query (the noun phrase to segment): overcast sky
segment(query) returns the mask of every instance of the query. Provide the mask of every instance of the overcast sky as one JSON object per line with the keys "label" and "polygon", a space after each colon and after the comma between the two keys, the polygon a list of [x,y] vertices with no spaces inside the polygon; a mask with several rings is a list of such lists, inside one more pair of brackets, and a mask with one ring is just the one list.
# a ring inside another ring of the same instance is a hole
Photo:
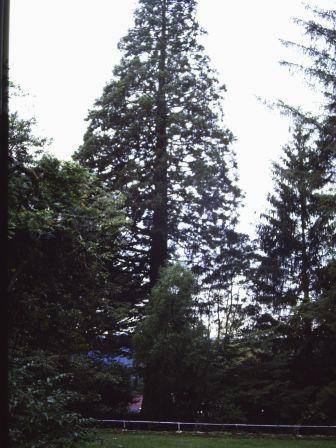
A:
{"label": "overcast sky", "polygon": [[[291,17],[306,18],[308,14],[300,0],[199,0],[198,16],[200,24],[209,32],[203,43],[221,82],[225,83],[228,90],[224,107],[227,125],[238,139],[235,145],[240,171],[240,184],[246,195],[245,208],[242,214],[242,229],[252,230],[251,224],[265,208],[267,194],[272,188],[270,173],[271,161],[278,158],[283,144],[289,139],[289,121],[263,105],[256,97],[274,100],[280,98],[292,104],[299,104],[308,109],[316,108],[319,97],[307,88],[299,75],[291,76],[286,69],[278,65],[281,59],[297,59],[297,55],[280,44],[279,39],[300,41],[302,31],[292,22]],[[38,119],[40,133],[54,139],[49,151],[66,160],[80,144],[86,127],[85,118],[94,101],[102,92],[102,88],[111,77],[111,73],[120,56],[116,46],[119,40],[133,24],[133,14],[137,0],[11,0],[10,57],[10,78],[30,94],[18,106],[24,115],[33,115]],[[324,7],[335,7],[335,0],[318,0],[312,3]]]}

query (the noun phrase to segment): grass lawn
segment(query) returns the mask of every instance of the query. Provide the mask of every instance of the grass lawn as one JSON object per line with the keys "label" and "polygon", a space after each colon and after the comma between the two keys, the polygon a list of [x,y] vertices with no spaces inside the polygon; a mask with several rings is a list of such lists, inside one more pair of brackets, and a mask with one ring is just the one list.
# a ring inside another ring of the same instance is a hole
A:
{"label": "grass lawn", "polygon": [[201,435],[149,433],[129,432],[117,432],[110,430],[102,430],[100,435],[104,441],[93,444],[89,444],[88,448],[187,448],[288,448],[336,448],[336,440],[303,439],[303,440],[293,438],[259,437],[220,435]]}

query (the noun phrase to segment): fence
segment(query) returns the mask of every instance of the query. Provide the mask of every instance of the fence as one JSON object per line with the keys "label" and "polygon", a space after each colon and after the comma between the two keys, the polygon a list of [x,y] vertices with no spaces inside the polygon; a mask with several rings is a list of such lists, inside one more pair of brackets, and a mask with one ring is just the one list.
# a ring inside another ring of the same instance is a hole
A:
{"label": "fence", "polygon": [[318,435],[329,436],[336,436],[336,426],[292,425],[280,425],[244,424],[240,423],[236,424],[209,423],[199,422],[181,422],[138,420],[121,420],[107,419],[105,420],[97,420],[104,426],[119,428],[125,430],[146,430],[175,431],[180,432],[185,431],[208,432],[221,431],[236,432],[278,434],[290,434],[298,436]]}

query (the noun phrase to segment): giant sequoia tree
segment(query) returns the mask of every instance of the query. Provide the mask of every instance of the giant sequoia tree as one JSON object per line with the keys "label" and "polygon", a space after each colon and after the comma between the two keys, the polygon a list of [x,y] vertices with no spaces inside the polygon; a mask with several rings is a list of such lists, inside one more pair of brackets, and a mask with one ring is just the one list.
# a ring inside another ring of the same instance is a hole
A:
{"label": "giant sequoia tree", "polygon": [[187,260],[197,273],[203,273],[215,270],[217,254],[215,250],[229,228],[234,229],[237,218],[235,212],[240,193],[236,185],[236,163],[229,145],[233,138],[231,132],[223,126],[221,104],[224,87],[220,86],[199,41],[203,33],[196,20],[196,0],[140,0],[135,15],[135,25],[121,41],[119,47],[122,52],[121,63],[114,69],[112,81],[107,84],[102,95],[96,102],[88,117],[89,125],[82,144],[75,156],[79,161],[92,169],[113,189],[123,191],[126,197],[128,213],[132,220],[132,232],[127,250],[124,254],[130,261],[133,271],[149,277],[150,287],[156,283],[160,266],[165,266],[169,257]]}

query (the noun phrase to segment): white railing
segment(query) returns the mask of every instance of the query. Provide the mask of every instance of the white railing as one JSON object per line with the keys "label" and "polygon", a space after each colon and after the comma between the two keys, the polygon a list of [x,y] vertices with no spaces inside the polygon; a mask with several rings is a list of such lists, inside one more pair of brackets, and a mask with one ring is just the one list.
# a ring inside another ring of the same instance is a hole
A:
{"label": "white railing", "polygon": [[282,424],[278,425],[266,424],[254,424],[232,423],[217,423],[195,422],[160,421],[142,420],[126,420],[108,419],[98,420],[98,421],[105,425],[119,425],[124,430],[131,429],[138,425],[143,426],[145,430],[152,426],[175,426],[176,432],[182,432],[182,428],[198,430],[202,428],[206,428],[214,430],[220,430],[235,431],[242,430],[248,432],[260,432],[264,431],[271,432],[285,431],[287,433],[292,431],[297,435],[309,434],[320,435],[336,435],[336,426],[316,425],[290,425]]}

